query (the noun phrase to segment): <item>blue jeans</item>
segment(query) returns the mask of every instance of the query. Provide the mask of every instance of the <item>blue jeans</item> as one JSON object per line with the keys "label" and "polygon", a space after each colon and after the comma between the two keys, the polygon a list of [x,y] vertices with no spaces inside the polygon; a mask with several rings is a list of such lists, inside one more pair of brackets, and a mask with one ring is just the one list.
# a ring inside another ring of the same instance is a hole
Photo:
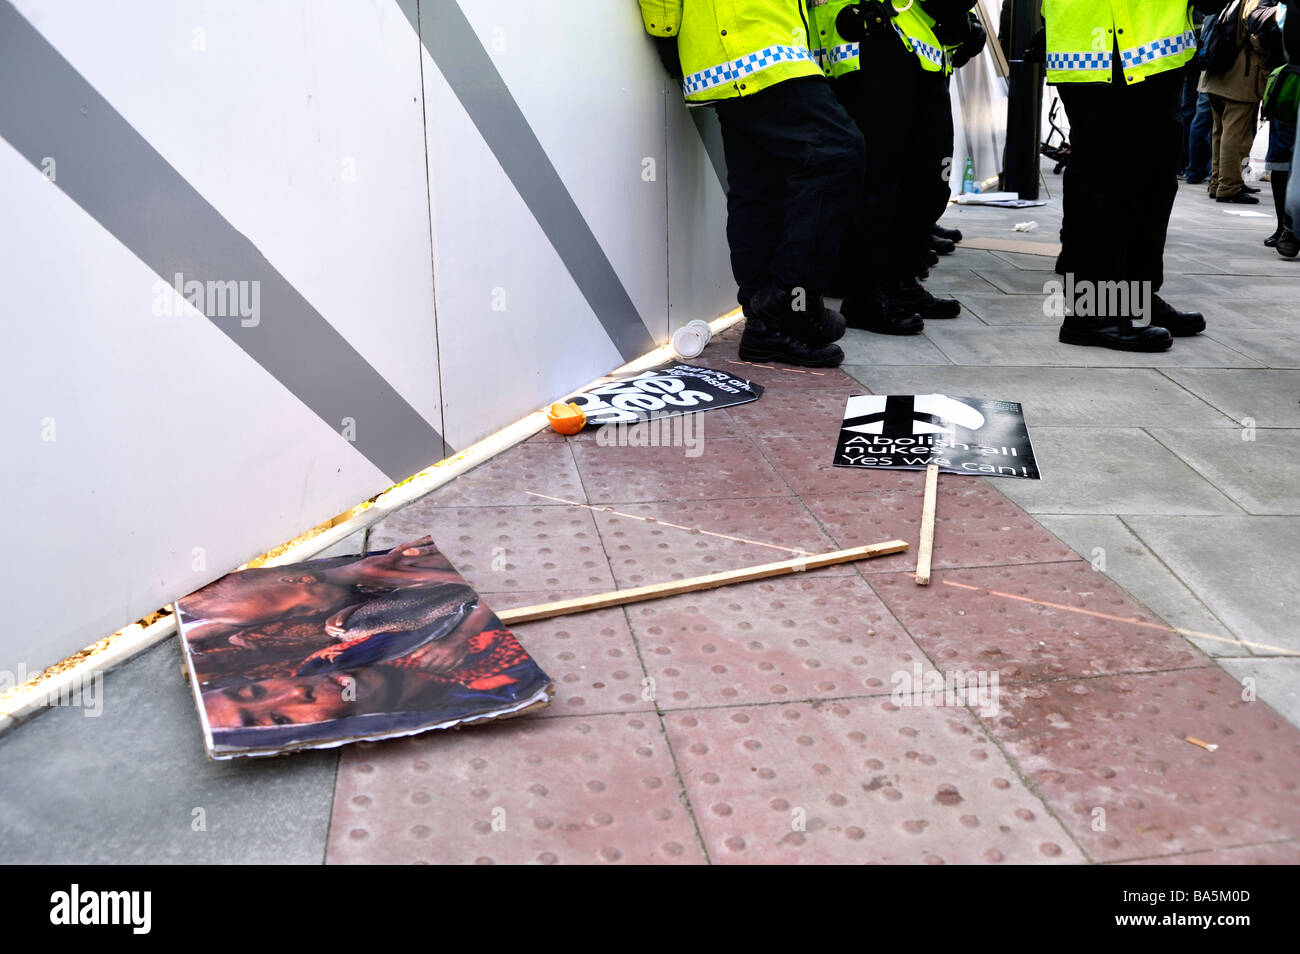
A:
{"label": "blue jeans", "polygon": [[1186,181],[1193,183],[1204,182],[1211,174],[1211,140],[1213,121],[1208,92],[1200,92],[1197,96],[1194,115],[1189,128],[1188,155],[1188,163],[1186,171]]}

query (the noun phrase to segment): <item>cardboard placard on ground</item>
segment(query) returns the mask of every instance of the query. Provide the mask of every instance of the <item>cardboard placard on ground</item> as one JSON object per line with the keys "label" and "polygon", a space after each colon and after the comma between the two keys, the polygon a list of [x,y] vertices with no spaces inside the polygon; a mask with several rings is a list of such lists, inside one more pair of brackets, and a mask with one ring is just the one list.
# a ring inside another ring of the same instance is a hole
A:
{"label": "cardboard placard on ground", "polygon": [[763,386],[723,371],[684,364],[678,364],[603,383],[574,395],[569,400],[581,407],[590,425],[629,424],[716,408],[723,408],[751,402],[763,394]]}
{"label": "cardboard placard on ground", "polygon": [[1039,473],[1020,403],[936,394],[917,395],[855,395],[848,397],[833,464],[848,467],[922,470],[932,463],[948,473],[1039,479]]}
{"label": "cardboard placard on ground", "polygon": [[269,755],[401,736],[519,714],[550,702],[552,682],[427,536],[385,552],[234,572],[177,602],[180,636],[210,758]]}

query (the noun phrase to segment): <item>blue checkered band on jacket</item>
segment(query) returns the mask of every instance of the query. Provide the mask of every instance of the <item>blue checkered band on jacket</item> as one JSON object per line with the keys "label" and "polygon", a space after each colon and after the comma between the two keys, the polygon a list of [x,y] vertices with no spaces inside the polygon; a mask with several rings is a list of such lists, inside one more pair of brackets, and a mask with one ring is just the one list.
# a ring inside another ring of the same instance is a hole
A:
{"label": "blue checkered band on jacket", "polygon": [[943,50],[916,39],[907,36],[897,24],[893,22],[894,29],[907,46],[927,60],[943,68],[945,61],[945,55]]}
{"label": "blue checkered band on jacket", "polygon": [[829,57],[829,61],[832,66],[836,65],[840,63],[859,58],[859,44],[855,42],[834,46],[827,51]]}
{"label": "blue checkered band on jacket", "polygon": [[1165,38],[1130,49],[1121,51],[1121,61],[1124,69],[1171,56],[1196,47],[1196,38],[1194,33],[1189,31],[1179,36]]}
{"label": "blue checkered band on jacket", "polygon": [[[1160,39],[1131,49],[1121,51],[1122,68],[1127,69],[1183,52],[1196,46],[1195,34],[1189,31],[1177,36]],[[1112,62],[1112,52],[1082,52],[1048,53],[1046,65],[1048,70],[1095,70],[1110,71]]]}
{"label": "blue checkered band on jacket", "polygon": [[708,68],[685,77],[683,81],[684,92],[688,95],[705,91],[726,83],[741,79],[781,62],[802,61],[816,62],[813,55],[807,48],[791,46],[772,46],[746,55],[732,62]]}

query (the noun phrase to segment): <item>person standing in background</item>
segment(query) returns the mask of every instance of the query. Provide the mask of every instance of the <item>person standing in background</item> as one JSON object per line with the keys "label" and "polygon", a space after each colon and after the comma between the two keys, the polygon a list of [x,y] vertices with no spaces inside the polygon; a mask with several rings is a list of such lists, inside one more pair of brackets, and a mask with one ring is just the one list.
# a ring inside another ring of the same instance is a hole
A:
{"label": "person standing in background", "polygon": [[1214,118],[1211,177],[1208,190],[1210,197],[1221,203],[1258,204],[1259,200],[1245,183],[1242,174],[1243,163],[1250,153],[1257,131],[1258,108],[1267,80],[1264,57],[1250,35],[1247,25],[1248,18],[1262,0],[1236,0],[1223,14],[1223,21],[1214,28],[1225,27],[1233,31],[1237,55],[1229,68],[1218,72],[1205,72],[1198,88],[1208,94]]}

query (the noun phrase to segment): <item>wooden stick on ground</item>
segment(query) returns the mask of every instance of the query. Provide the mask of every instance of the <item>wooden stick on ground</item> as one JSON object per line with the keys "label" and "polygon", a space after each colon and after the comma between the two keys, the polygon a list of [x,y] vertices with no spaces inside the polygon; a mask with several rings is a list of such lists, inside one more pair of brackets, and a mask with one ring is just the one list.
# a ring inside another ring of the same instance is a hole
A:
{"label": "wooden stick on ground", "polygon": [[790,560],[753,566],[675,581],[614,591],[566,600],[503,611],[497,614],[504,624],[509,625],[588,611],[782,575],[904,551],[909,547],[905,541],[891,540],[883,543],[814,555],[809,555]]}
{"label": "wooden stick on ground", "polygon": [[929,464],[926,471],[922,516],[917,555],[917,564],[915,580],[918,585],[926,585],[930,583],[937,491],[938,465]]}

